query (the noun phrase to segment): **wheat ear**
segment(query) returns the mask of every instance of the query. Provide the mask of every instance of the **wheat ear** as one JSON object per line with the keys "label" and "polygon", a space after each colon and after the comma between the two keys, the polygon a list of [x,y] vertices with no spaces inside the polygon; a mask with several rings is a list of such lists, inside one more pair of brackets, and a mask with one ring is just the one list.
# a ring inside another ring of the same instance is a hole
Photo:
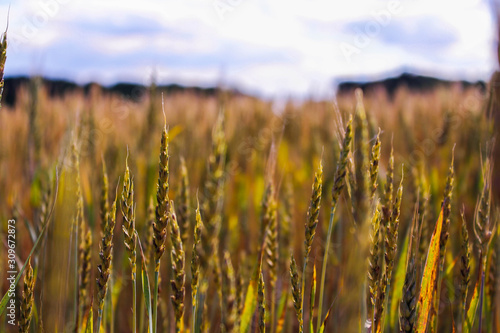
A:
{"label": "wheat ear", "polygon": [[298,274],[298,270],[295,259],[292,254],[290,262],[290,274],[291,280],[292,296],[295,310],[297,318],[299,325],[299,333],[303,333],[303,306],[301,284]]}
{"label": "wheat ear", "polygon": [[257,298],[258,306],[259,322],[258,320],[259,326],[259,330],[261,333],[265,333],[266,329],[266,311],[265,290],[265,285],[262,271],[261,269],[259,273],[258,286],[258,293]]}
{"label": "wheat ear", "polygon": [[169,166],[168,143],[168,132],[165,124],[162,133],[159,160],[159,172],[156,197],[157,199],[157,203],[155,211],[155,221],[153,224],[153,244],[155,249],[155,253],[154,257],[155,261],[155,278],[153,294],[153,333],[157,332],[158,291],[159,287],[160,260],[165,250],[166,230],[168,222],[169,204],[169,198],[168,194],[169,188]]}
{"label": "wheat ear", "polygon": [[458,294],[461,302],[459,319],[459,325],[462,325],[462,332],[463,330],[463,325],[465,325],[465,321],[467,308],[467,292],[469,287],[470,281],[470,274],[471,264],[470,266],[471,251],[469,243],[469,236],[466,223],[465,214],[462,209],[461,216],[461,248],[460,261],[459,292]]}
{"label": "wheat ear", "polygon": [[173,278],[170,282],[172,290],[171,300],[174,308],[176,323],[176,332],[181,332],[183,329],[183,323],[182,319],[184,312],[185,281],[185,254],[181,237],[180,230],[174,208],[173,201],[170,201],[170,233],[172,245],[171,259]]}
{"label": "wheat ear", "polygon": [[268,223],[266,230],[265,244],[266,262],[269,268],[269,287],[268,289],[271,294],[270,310],[271,318],[270,324],[272,333],[274,329],[276,321],[276,285],[278,277],[278,235],[277,205],[274,195],[274,189],[273,189],[269,198],[269,203],[267,215]]}
{"label": "wheat ear", "polygon": [[99,254],[101,263],[98,265],[97,288],[97,296],[98,312],[97,329],[99,333],[104,306],[104,302],[106,295],[110,278],[113,253],[113,242],[114,230],[116,222],[116,205],[118,196],[116,196],[111,208],[107,217],[103,233],[103,237],[101,241]]}
{"label": "wheat ear", "polygon": [[191,214],[190,195],[189,186],[188,171],[186,165],[185,159],[181,156],[181,180],[179,201],[178,210],[178,216],[179,224],[181,228],[181,238],[184,244],[187,244],[191,228],[190,224]]}
{"label": "wheat ear", "polygon": [[[304,295],[305,289],[306,274],[307,268],[307,264],[309,260],[309,256],[312,246],[313,241],[318,223],[318,219],[320,210],[322,194],[323,178],[323,169],[322,162],[320,161],[317,172],[315,173],[314,180],[312,187],[312,193],[308,211],[307,214],[307,220],[305,226],[305,239],[304,243],[305,247],[304,259],[303,268],[302,272],[301,295]],[[301,308],[303,309],[304,305],[302,303]],[[302,302],[305,300],[302,296]],[[312,316],[312,313],[309,315]],[[303,326],[301,329],[303,330]]]}
{"label": "wheat ear", "polygon": [[123,188],[121,198],[121,209],[123,217],[123,223],[122,228],[124,235],[124,243],[129,255],[129,259],[131,266],[131,273],[133,293],[133,316],[132,320],[133,324],[133,332],[136,332],[136,318],[137,314],[136,309],[136,258],[136,254],[137,234],[135,230],[135,218],[134,195],[134,184],[130,174],[130,170],[127,161],[126,166],[123,184]]}
{"label": "wheat ear", "polygon": [[381,258],[380,251],[381,253],[380,244],[380,223],[381,219],[380,208],[380,204],[377,203],[372,219],[372,225],[370,249],[368,275],[369,290],[367,303],[368,309],[368,315],[372,325],[374,321],[374,309],[377,297],[378,287],[381,276],[382,268]]}
{"label": "wheat ear", "polygon": [[356,221],[361,224],[366,222],[369,209],[369,200],[371,192],[370,185],[370,173],[368,139],[368,122],[366,117],[366,113],[363,102],[363,91],[358,87],[355,92],[356,100],[356,108],[354,122],[354,142],[355,146],[354,155],[356,165],[355,180],[356,185],[355,192],[356,209],[354,213]]}
{"label": "wheat ear", "polygon": [[103,169],[102,184],[100,200],[100,209],[99,214],[100,212],[101,226],[101,237],[103,237],[104,233],[105,226],[107,222],[107,216],[109,213],[109,199],[108,195],[109,189],[108,179],[105,162],[103,158],[102,167]]}
{"label": "wheat ear", "polygon": [[34,304],[34,292],[35,280],[31,263],[31,258],[28,263],[24,279],[23,296],[22,294],[20,309],[19,332],[25,333],[29,332],[29,330]]}
{"label": "wheat ear", "polygon": [[375,305],[375,317],[374,322],[375,328],[375,332],[381,332],[384,328],[384,312],[386,304],[386,297],[390,292],[391,279],[397,252],[397,247],[399,227],[400,207],[402,198],[403,188],[403,173],[402,175],[400,185],[399,185],[395,199],[391,206],[392,206],[392,211],[386,228],[384,244],[385,244],[385,252],[384,256],[385,260],[385,271],[383,277],[381,278],[385,280],[378,292],[377,301],[380,303]]}
{"label": "wheat ear", "polygon": [[380,135],[380,129],[379,130],[375,142],[372,147],[371,155],[370,160],[370,189],[371,187],[370,193],[370,197],[372,201],[375,196],[378,186],[378,176],[381,146]]}
{"label": "wheat ear", "polygon": [[92,235],[91,230],[86,226],[82,231],[82,242],[80,245],[80,282],[79,293],[81,321],[83,319],[83,315],[85,311],[88,307],[90,300],[88,297],[88,290],[90,278],[91,270],[91,259],[92,239]]}
{"label": "wheat ear", "polygon": [[437,315],[440,302],[440,297],[445,259],[446,247],[449,236],[450,219],[451,211],[451,204],[454,180],[454,150],[453,148],[451,163],[448,172],[446,184],[444,191],[442,206],[443,216],[443,224],[440,236],[440,240],[439,244],[440,248],[439,256],[440,260],[439,263],[438,280],[436,288],[436,295],[433,299],[432,309],[430,315],[430,321],[431,326],[430,328],[431,332],[436,332],[438,328],[438,322],[439,318]]}

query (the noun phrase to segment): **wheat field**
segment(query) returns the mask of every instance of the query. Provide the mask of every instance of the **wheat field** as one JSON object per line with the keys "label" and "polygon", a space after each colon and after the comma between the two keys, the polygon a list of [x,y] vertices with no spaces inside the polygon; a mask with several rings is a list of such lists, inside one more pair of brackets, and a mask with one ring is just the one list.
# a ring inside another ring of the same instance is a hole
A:
{"label": "wheat field", "polygon": [[[17,103],[0,108],[0,211],[2,244],[0,255],[1,316],[0,331],[15,332],[341,332],[499,332],[500,322],[498,200],[495,146],[497,101],[495,89],[443,87],[419,93],[401,87],[392,97],[382,90],[355,91],[339,94],[335,100],[290,102],[283,105],[221,89],[211,96],[193,92],[164,93],[153,84],[137,101],[103,91],[96,85],[86,94],[82,89],[53,98],[40,78],[35,78],[16,92]],[[3,36],[1,70],[3,76],[6,42]],[[9,270],[18,271],[12,292]]]}

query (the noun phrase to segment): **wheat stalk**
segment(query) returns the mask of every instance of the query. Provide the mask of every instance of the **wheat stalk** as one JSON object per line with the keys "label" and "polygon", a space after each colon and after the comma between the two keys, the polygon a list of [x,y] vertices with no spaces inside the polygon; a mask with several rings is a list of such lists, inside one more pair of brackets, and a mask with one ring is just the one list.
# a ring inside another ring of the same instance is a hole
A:
{"label": "wheat stalk", "polygon": [[190,226],[191,211],[190,202],[190,195],[189,186],[188,171],[186,166],[185,159],[181,156],[181,182],[179,200],[180,204],[178,206],[178,216],[179,224],[181,228],[181,237],[184,244],[187,244],[188,238],[189,240]]}
{"label": "wheat stalk", "polygon": [[451,210],[451,204],[452,194],[454,179],[454,157],[452,154],[452,158],[448,173],[446,184],[444,192],[444,198],[442,203],[443,211],[443,228],[441,232],[440,239],[440,271],[442,271],[444,267],[444,263],[446,246],[449,235],[449,230]]}
{"label": "wheat stalk", "polygon": [[476,216],[474,226],[474,230],[477,243],[481,253],[485,254],[486,252],[487,245],[491,238],[492,234],[490,229],[490,218],[491,192],[490,177],[486,172],[483,177],[484,179],[484,183],[479,202],[477,206],[476,212]]}
{"label": "wheat stalk", "polygon": [[160,264],[160,260],[165,250],[166,230],[168,221],[169,203],[169,198],[168,194],[169,186],[169,166],[168,143],[168,132],[166,126],[165,126],[162,132],[160,153],[159,162],[159,173],[157,189],[157,205],[155,211],[156,219],[153,225],[154,235],[155,257],[155,272],[159,272]]}
{"label": "wheat stalk", "polygon": [[315,174],[314,181],[312,187],[312,193],[309,208],[307,214],[308,218],[305,225],[305,240],[304,242],[305,246],[304,261],[306,265],[309,255],[311,250],[314,237],[316,232],[316,228],[318,224],[318,219],[320,210],[322,193],[323,179],[323,167],[321,161]]}
{"label": "wheat stalk", "polygon": [[339,197],[344,186],[344,182],[346,174],[346,169],[348,156],[351,150],[352,132],[352,117],[351,115],[347,124],[339,158],[334,178],[334,184],[332,190],[332,200],[329,224],[327,234],[325,250],[323,260],[320,285],[319,304],[317,323],[318,329],[321,325],[322,317],[323,316],[322,311],[324,295],[324,290],[326,274],[326,270],[332,231],[333,233],[333,220]]}
{"label": "wheat stalk", "polygon": [[400,302],[399,309],[399,322],[400,332],[414,332],[416,328],[417,310],[417,304],[418,300],[417,291],[418,288],[417,283],[417,272],[416,268],[418,256],[419,239],[418,241],[419,233],[419,196],[417,196],[417,201],[414,214],[412,221],[410,233],[410,240],[408,245],[406,270],[402,293],[403,297]]}
{"label": "wheat stalk", "polygon": [[[384,255],[385,263],[385,271],[382,279],[386,280],[378,291],[377,302],[381,302],[375,305],[375,309],[376,311],[374,320],[375,332],[382,332],[384,324],[384,313],[386,298],[390,291],[390,287],[395,260],[396,258],[399,226],[400,208],[402,198],[403,186],[403,173],[401,179],[394,202],[392,204],[392,211],[387,225],[384,242],[385,246],[385,251]],[[389,308],[390,304],[386,306]]]}
{"label": "wheat stalk", "polygon": [[80,317],[81,321],[83,319],[83,315],[88,306],[90,300],[88,298],[88,290],[90,278],[91,262],[92,236],[91,230],[86,227],[80,231],[82,231],[82,241],[80,245],[80,281],[79,292],[80,308],[79,310],[81,315]]}
{"label": "wheat stalk", "polygon": [[303,301],[301,285],[300,280],[298,274],[298,270],[295,259],[292,254],[290,262],[290,272],[291,280],[292,296],[297,319],[299,323],[299,333],[303,333]]}
{"label": "wheat stalk", "polygon": [[114,230],[116,222],[116,205],[118,196],[116,196],[109,213],[105,225],[103,233],[104,234],[100,245],[100,252],[99,254],[101,262],[98,266],[97,289],[98,310],[97,329],[99,333],[101,325],[100,324],[102,317],[104,305],[104,300],[106,296],[108,288],[108,283],[110,279],[113,253],[113,242]]}
{"label": "wheat stalk", "polygon": [[490,215],[491,203],[491,177],[492,170],[489,159],[488,157],[483,172],[483,181],[484,183],[479,202],[476,208],[476,216],[474,226],[474,231],[479,249],[479,256],[483,260],[478,264],[481,265],[480,271],[481,273],[480,280],[481,278],[479,309],[479,332],[482,332],[482,316],[484,292],[485,271],[487,267],[488,254],[488,248],[493,238],[495,227],[491,225]]}
{"label": "wheat stalk", "polygon": [[[102,157],[102,174],[101,185],[100,206],[101,230],[100,234],[101,240],[105,235],[106,226],[108,222],[108,218],[110,213],[109,200],[109,194],[108,196],[109,188],[108,177],[104,157]],[[112,332],[114,328],[114,321],[112,307],[113,309],[111,294],[107,294],[107,299],[106,301],[109,312],[111,328]],[[112,280],[110,276],[108,284],[110,289],[112,287]],[[104,327],[105,326],[106,322],[103,322]],[[112,273],[112,266],[110,270]]]}
{"label": "wheat stalk", "polygon": [[224,315],[221,278],[221,268],[219,247],[220,241],[224,241],[221,231],[222,215],[224,200],[224,182],[225,176],[224,172],[227,146],[224,129],[224,113],[221,111],[213,128],[212,133],[212,146],[207,165],[207,177],[205,181],[204,191],[205,197],[202,203],[202,215],[204,223],[203,234],[201,238],[203,251],[199,251],[201,267],[205,270],[212,270],[212,276],[219,298],[221,309],[221,317],[224,318]]}
{"label": "wheat stalk", "polygon": [[402,173],[400,184],[398,188],[394,203],[393,202],[391,217],[389,221],[387,232],[385,240],[385,254],[386,270],[388,281],[388,286],[390,281],[390,277],[392,273],[394,263],[397,250],[397,246],[399,226],[399,219],[401,211],[400,207],[402,198],[403,186],[403,175]]}
{"label": "wheat stalk", "polygon": [[[312,246],[313,241],[318,223],[318,219],[320,210],[322,194],[323,178],[323,169],[322,162],[320,161],[317,172],[315,173],[314,180],[312,187],[312,193],[308,210],[307,215],[308,218],[305,224],[305,239],[304,243],[305,247],[303,268],[302,275],[302,280],[301,287],[302,285],[301,295],[304,295],[306,278],[307,264],[309,260],[309,256]],[[301,304],[301,309],[303,309],[305,305]],[[313,313],[310,313],[311,318],[312,317]],[[304,299],[302,296],[302,303]],[[303,327],[300,329],[303,330]]]}
{"label": "wheat stalk", "polygon": [[418,169],[418,184],[419,192],[418,190],[419,196],[422,196],[421,204],[419,206],[419,215],[421,219],[420,227],[419,248],[419,258],[422,263],[425,259],[428,247],[428,243],[430,239],[429,222],[428,216],[429,215],[430,188],[427,184],[427,181],[424,175],[423,168],[421,164]]}
{"label": "wheat stalk", "polygon": [[153,295],[153,332],[157,333],[157,318],[158,298],[160,263],[161,258],[165,250],[166,228],[168,223],[169,203],[169,198],[168,194],[169,188],[169,166],[168,143],[168,133],[166,125],[163,128],[161,139],[161,145],[159,159],[159,172],[156,197],[157,199],[157,203],[155,211],[155,221],[153,225],[153,242],[155,250],[155,279]]}
{"label": "wheat stalk", "polygon": [[132,319],[133,323],[133,332],[135,333],[137,328],[136,321],[137,312],[136,311],[136,251],[137,235],[135,229],[135,219],[134,194],[134,184],[130,174],[130,170],[127,162],[124,176],[123,187],[121,198],[121,209],[123,217],[123,223],[122,228],[124,235],[124,243],[129,255],[129,259],[131,267],[131,275],[133,286],[133,315]]}
{"label": "wheat stalk", "polygon": [[369,163],[368,132],[368,123],[366,118],[366,114],[363,102],[363,91],[358,87],[355,92],[356,100],[356,108],[354,122],[355,134],[354,132],[355,156],[356,169],[355,176],[356,189],[355,194],[356,208],[354,211],[355,219],[359,224],[364,223],[367,218],[369,207],[370,206],[368,201],[372,189],[370,189],[371,177],[371,171]]}
{"label": "wheat stalk", "polygon": [[[280,243],[279,247],[280,251],[280,258],[286,258],[289,254],[291,250],[291,239],[292,235],[291,231],[293,219],[293,211],[294,207],[293,196],[293,190],[291,181],[286,181],[284,188],[284,196],[282,199],[282,203],[279,208],[280,216],[280,234],[279,232]],[[285,266],[288,266],[288,262],[284,261]]]}
{"label": "wheat stalk", "polygon": [[[139,242],[140,247],[142,244],[143,254],[142,259],[144,263],[143,267],[145,267],[147,272],[148,270],[151,259],[154,255],[153,248],[153,225],[155,221],[155,211],[152,197],[150,197],[146,212],[146,221],[143,227],[144,236],[144,240]],[[148,304],[142,299],[141,303],[139,329],[140,333],[144,331],[145,318],[150,318],[146,314],[146,307]],[[149,283],[149,276],[148,281]]]}
{"label": "wheat stalk", "polygon": [[268,224],[265,230],[266,234],[265,241],[266,262],[269,268],[269,291],[271,294],[271,319],[270,326],[273,333],[276,321],[276,284],[278,276],[278,232],[277,209],[276,201],[274,197],[274,188],[271,184],[270,188],[271,188],[267,210],[266,219]]}
{"label": "wheat stalk", "polygon": [[261,224],[260,235],[261,233],[261,239],[260,241],[265,243],[268,241],[266,240],[267,234],[267,230],[271,222],[273,212],[272,211],[272,206],[274,203],[274,188],[273,183],[269,182],[266,187],[264,193],[261,204],[261,212],[260,216]]}
{"label": "wheat stalk", "polygon": [[102,184],[100,200],[100,209],[99,214],[100,212],[101,226],[101,237],[103,236],[104,230],[108,219],[107,216],[109,212],[109,205],[108,190],[109,192],[108,178],[106,170],[106,165],[104,160],[103,158],[102,165],[103,171]]}
{"label": "wheat stalk", "polygon": [[369,309],[368,313],[371,325],[373,325],[374,319],[374,309],[376,302],[378,291],[378,285],[380,280],[382,269],[380,245],[380,223],[381,219],[380,208],[380,204],[377,203],[372,219],[372,225],[370,249],[369,262],[368,274],[369,290],[367,304]]}
{"label": "wheat stalk", "polygon": [[146,267],[149,267],[150,261],[154,256],[154,252],[153,239],[154,239],[153,226],[155,222],[155,209],[152,196],[149,201],[147,210],[146,214],[147,218],[146,219],[146,223],[144,227],[144,235],[145,233],[144,241],[142,242],[144,250],[145,256],[145,263]]}
{"label": "wheat stalk", "polygon": [[451,163],[448,172],[446,184],[444,191],[442,206],[443,214],[443,224],[440,236],[440,240],[439,244],[440,248],[439,257],[439,263],[438,282],[436,288],[436,297],[433,298],[432,310],[430,314],[431,332],[435,332],[438,328],[438,317],[437,315],[440,302],[440,297],[443,274],[447,241],[449,236],[449,232],[451,209],[451,203],[454,179],[454,149],[453,147]]}
{"label": "wheat stalk", "polygon": [[393,199],[394,163],[394,152],[391,144],[391,150],[387,169],[386,178],[384,198],[384,205],[382,209],[382,225],[386,228],[391,216],[392,210]]}
{"label": "wheat stalk", "polygon": [[[204,243],[204,251],[207,252],[211,250],[216,252],[210,257],[214,258],[219,256],[218,247],[214,248],[210,240],[214,237],[219,237],[221,225],[221,218],[220,213],[222,209],[224,194],[224,173],[226,153],[227,147],[224,130],[224,115],[221,110],[218,117],[212,133],[212,145],[211,152],[208,159],[208,170],[207,179],[205,183],[205,199],[202,205],[203,218],[205,222],[206,237],[201,238]],[[210,264],[209,260],[202,260],[202,264],[206,265]]]}
{"label": "wheat stalk", "polygon": [[[76,213],[73,220],[72,226],[74,234],[75,244],[74,254],[75,268],[74,276],[75,280],[75,287],[74,306],[75,312],[74,327],[76,331],[79,326],[80,322],[80,282],[80,274],[81,266],[79,266],[80,253],[80,249],[83,248],[84,238],[83,231],[85,227],[84,216],[84,207],[81,186],[80,164],[79,159],[79,151],[77,146],[76,138],[72,144],[71,150],[72,160],[76,175],[75,179],[76,191]],[[79,232],[80,228],[82,232]],[[78,238],[80,233],[80,239]]]}

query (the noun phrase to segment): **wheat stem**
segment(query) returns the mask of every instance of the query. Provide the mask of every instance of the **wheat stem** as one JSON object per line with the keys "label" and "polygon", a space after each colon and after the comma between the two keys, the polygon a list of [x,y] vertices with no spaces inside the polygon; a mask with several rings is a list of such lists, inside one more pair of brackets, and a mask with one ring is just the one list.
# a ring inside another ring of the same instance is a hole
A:
{"label": "wheat stem", "polygon": [[332,190],[332,201],[329,224],[327,234],[324,257],[323,256],[322,270],[320,284],[319,304],[317,322],[317,328],[321,327],[322,315],[323,317],[322,311],[324,295],[324,290],[326,274],[326,270],[333,227],[333,221],[338,200],[342,190],[346,173],[347,159],[351,149],[352,133],[352,116],[350,118],[346,128],[341,151],[334,179],[334,184]]}
{"label": "wheat stem", "polygon": [[[323,168],[321,160],[318,167],[318,171],[315,174],[314,181],[312,187],[312,193],[309,208],[307,213],[308,219],[305,225],[305,242],[304,240],[305,248],[304,259],[302,275],[301,292],[302,297],[303,296],[305,291],[305,287],[307,266],[312,245],[316,231],[320,209],[321,203],[322,192],[322,188]],[[301,308],[304,309],[304,296],[302,298]],[[308,315],[312,318],[312,312]],[[303,330],[303,326],[301,329]]]}
{"label": "wheat stem", "polygon": [[199,284],[200,266],[200,257],[198,252],[198,248],[201,242],[201,234],[203,226],[203,222],[201,218],[199,201],[197,202],[196,217],[196,223],[194,231],[194,237],[192,253],[191,262],[191,273],[192,277],[191,279],[192,301],[192,332],[195,332],[196,320],[197,320],[196,315],[197,311],[196,307]]}

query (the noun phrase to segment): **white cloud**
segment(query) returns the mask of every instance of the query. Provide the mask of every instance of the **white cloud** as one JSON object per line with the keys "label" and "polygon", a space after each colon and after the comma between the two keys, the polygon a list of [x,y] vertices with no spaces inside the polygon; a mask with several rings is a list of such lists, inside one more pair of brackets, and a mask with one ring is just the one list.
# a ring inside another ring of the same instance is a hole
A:
{"label": "white cloud", "polygon": [[[398,1],[364,0],[337,2],[329,0],[253,0],[187,0],[171,2],[160,0],[129,1],[121,0],[28,0],[11,3],[9,34],[10,45],[6,75],[40,73],[50,76],[58,76],[82,82],[96,80],[106,83],[124,80],[148,83],[151,67],[157,68],[159,81],[209,85],[218,82],[222,74],[227,81],[248,90],[269,95],[309,94],[313,91],[330,91],[335,77],[371,75],[404,67],[433,71],[444,76],[486,80],[496,65],[494,50],[494,23],[487,0]],[[355,52],[348,58],[340,45],[350,45]],[[0,12],[7,13],[9,4],[0,0]]]}

